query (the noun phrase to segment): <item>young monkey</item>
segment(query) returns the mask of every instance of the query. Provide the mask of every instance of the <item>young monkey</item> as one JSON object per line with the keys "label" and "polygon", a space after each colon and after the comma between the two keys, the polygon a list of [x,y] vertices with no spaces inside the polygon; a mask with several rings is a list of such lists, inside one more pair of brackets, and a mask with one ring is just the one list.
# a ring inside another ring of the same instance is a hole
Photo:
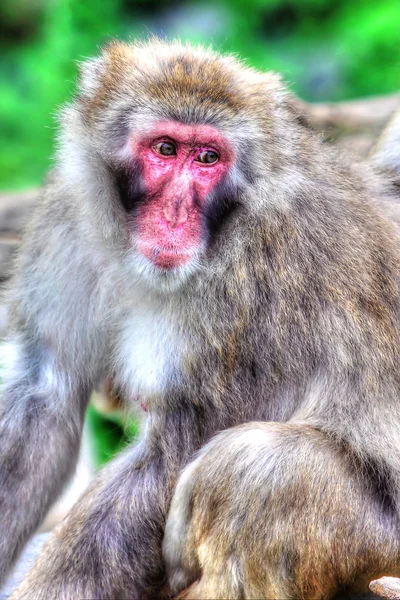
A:
{"label": "young monkey", "polygon": [[[99,57],[83,64],[79,90],[73,102],[62,111],[56,166],[26,234],[9,298],[12,315],[5,386],[0,411],[0,572],[5,575],[74,468],[86,406],[92,388],[110,374],[126,398],[138,397],[148,411],[143,437],[101,473],[45,547],[32,571],[12,596],[13,600],[147,598],[183,591],[191,598],[329,598],[343,588],[366,588],[370,578],[396,572],[400,557],[399,520],[400,503],[399,234],[383,211],[393,193],[390,179],[345,164],[305,126],[292,98],[275,75],[256,72],[231,57],[177,43],[154,41],[144,44],[110,44]],[[166,520],[175,487],[164,540],[164,554],[170,588],[166,584],[162,544]]]}

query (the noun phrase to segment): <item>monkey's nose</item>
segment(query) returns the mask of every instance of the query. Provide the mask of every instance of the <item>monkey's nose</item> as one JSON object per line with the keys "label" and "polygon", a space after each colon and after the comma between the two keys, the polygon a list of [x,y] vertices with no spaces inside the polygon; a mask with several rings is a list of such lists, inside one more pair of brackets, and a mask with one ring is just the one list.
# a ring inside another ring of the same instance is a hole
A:
{"label": "monkey's nose", "polygon": [[187,221],[188,215],[187,208],[184,203],[181,199],[174,199],[166,204],[163,211],[164,216],[166,220],[173,228]]}

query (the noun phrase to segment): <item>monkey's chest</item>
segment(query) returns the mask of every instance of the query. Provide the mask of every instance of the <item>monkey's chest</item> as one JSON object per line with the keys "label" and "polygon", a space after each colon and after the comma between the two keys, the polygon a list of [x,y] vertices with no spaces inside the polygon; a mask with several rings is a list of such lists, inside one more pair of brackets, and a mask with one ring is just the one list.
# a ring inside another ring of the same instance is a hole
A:
{"label": "monkey's chest", "polygon": [[141,401],[164,394],[176,379],[180,369],[182,350],[182,341],[179,336],[172,320],[165,315],[155,313],[157,312],[147,308],[142,310],[138,310],[127,318],[124,325],[119,352],[118,362],[120,371],[118,379],[122,379],[122,383],[134,399]]}

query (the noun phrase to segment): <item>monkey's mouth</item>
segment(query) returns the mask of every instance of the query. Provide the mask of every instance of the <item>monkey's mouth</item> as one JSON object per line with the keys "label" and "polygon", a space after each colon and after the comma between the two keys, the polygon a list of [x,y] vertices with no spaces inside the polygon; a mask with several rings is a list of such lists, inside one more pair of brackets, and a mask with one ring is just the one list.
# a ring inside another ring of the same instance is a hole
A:
{"label": "monkey's mouth", "polygon": [[139,244],[139,252],[148,259],[152,264],[160,269],[167,270],[172,270],[184,266],[192,259],[193,253],[188,251],[177,250],[173,248],[148,247],[146,244]]}

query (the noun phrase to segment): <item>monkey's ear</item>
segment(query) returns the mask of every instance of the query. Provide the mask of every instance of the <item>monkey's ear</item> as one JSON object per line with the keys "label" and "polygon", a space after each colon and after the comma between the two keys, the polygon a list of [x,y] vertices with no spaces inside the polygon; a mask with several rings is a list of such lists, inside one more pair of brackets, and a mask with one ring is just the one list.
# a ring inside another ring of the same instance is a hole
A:
{"label": "monkey's ear", "polygon": [[100,56],[83,62],[79,64],[79,69],[78,88],[82,96],[92,97],[97,95],[100,90],[101,95],[107,95],[111,90],[118,91],[121,86],[121,82],[127,79],[135,66],[135,51],[133,46],[116,41],[113,41],[103,46]]}
{"label": "monkey's ear", "polygon": [[285,102],[287,110],[291,117],[301,126],[314,131],[317,131],[318,129],[313,122],[311,117],[311,113],[307,104],[298,98],[294,95],[288,91],[285,98]]}
{"label": "monkey's ear", "polygon": [[371,161],[377,168],[390,173],[396,177],[396,183],[400,185],[400,109],[398,109],[389,121],[383,132],[378,139],[371,153]]}
{"label": "monkey's ear", "polygon": [[278,110],[282,108],[287,118],[308,129],[315,129],[311,117],[308,105],[295,96],[287,87],[281,75],[274,72],[268,72],[262,75],[262,81],[263,93],[267,95]]}
{"label": "monkey's ear", "polygon": [[80,93],[85,96],[93,96],[98,90],[104,77],[106,70],[105,61],[103,55],[95,58],[86,60],[86,61],[78,63],[78,81],[77,85]]}

